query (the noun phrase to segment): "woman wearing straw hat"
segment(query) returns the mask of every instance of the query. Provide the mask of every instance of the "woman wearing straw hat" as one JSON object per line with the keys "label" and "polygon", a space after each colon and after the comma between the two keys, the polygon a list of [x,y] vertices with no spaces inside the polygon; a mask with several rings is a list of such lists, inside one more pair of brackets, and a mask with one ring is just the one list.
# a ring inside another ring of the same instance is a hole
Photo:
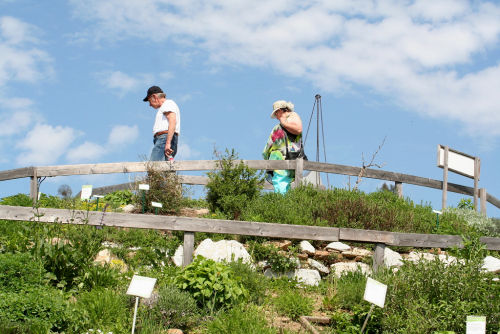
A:
{"label": "woman wearing straw hat", "polygon": [[[273,128],[263,152],[264,159],[269,160],[289,160],[291,156],[299,152],[303,153],[302,142],[302,122],[298,114],[294,112],[294,104],[282,100],[274,103],[271,118],[279,120],[279,124]],[[291,182],[293,182],[295,175],[295,170],[276,170],[267,173],[267,180],[272,183],[276,193],[285,194],[290,188]]]}

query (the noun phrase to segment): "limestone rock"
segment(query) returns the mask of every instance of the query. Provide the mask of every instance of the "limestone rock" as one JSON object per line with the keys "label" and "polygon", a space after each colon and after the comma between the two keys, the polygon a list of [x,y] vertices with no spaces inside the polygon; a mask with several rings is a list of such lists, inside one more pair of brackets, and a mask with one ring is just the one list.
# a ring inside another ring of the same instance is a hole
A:
{"label": "limestone rock", "polygon": [[299,253],[296,255],[299,260],[307,260],[308,258],[308,254],[304,253]]}
{"label": "limestone rock", "polygon": [[494,272],[500,270],[500,259],[491,256],[487,256],[483,261],[484,263],[482,267],[482,269],[488,272]]}
{"label": "limestone rock", "polygon": [[285,276],[292,278],[295,272],[296,271],[291,271],[284,273],[278,273],[274,271],[270,268],[268,268],[264,271],[264,275],[269,278],[279,278]]}
{"label": "limestone rock", "polygon": [[301,241],[299,245],[299,249],[304,253],[308,254],[309,255],[314,255],[316,251],[315,249],[308,241],[304,240],[302,241]]}
{"label": "limestone rock", "polygon": [[349,262],[338,262],[340,263],[336,263],[331,266],[331,270],[334,271],[335,275],[339,278],[341,276],[343,272],[353,272],[359,270],[361,270],[362,273],[366,275],[371,273],[371,269],[368,265],[363,263]]}
{"label": "limestone rock", "polygon": [[129,204],[125,206],[122,209],[123,212],[126,213],[133,213],[134,209],[135,211],[135,206],[133,204]]}
{"label": "limestone rock", "polygon": [[112,255],[110,251],[107,249],[103,249],[97,254],[94,260],[96,262],[102,262],[109,263],[113,260],[119,259],[116,256]]}
{"label": "limestone rock", "polygon": [[328,268],[321,263],[317,261],[312,259],[308,259],[308,262],[310,266],[316,269],[321,273],[325,274],[329,274],[330,272],[329,268]]}
{"label": "limestone rock", "polygon": [[306,285],[313,286],[317,286],[321,280],[321,276],[317,270],[309,269],[296,269],[293,277],[297,279],[300,282]]}
{"label": "limestone rock", "polygon": [[316,259],[323,260],[327,259],[330,255],[330,253],[326,251],[316,251],[314,255],[315,260]]}
{"label": "limestone rock", "polygon": [[179,267],[183,265],[183,245],[179,245],[175,252],[173,258],[172,256],[172,261],[173,261],[175,265]]}
{"label": "limestone rock", "polygon": [[206,258],[219,262],[224,261],[222,260],[229,261],[236,260],[242,258],[244,263],[251,263],[252,260],[248,251],[244,248],[242,244],[234,240],[222,240],[214,243],[211,239],[205,239],[197,248],[194,253],[194,257],[200,255]]}
{"label": "limestone rock", "polygon": [[384,253],[384,266],[389,268],[394,267],[401,267],[403,264],[401,255],[398,253],[393,251],[387,247],[386,246]]}
{"label": "limestone rock", "polygon": [[325,250],[334,250],[344,252],[342,251],[347,251],[351,250],[351,247],[341,242],[332,242],[325,247]]}
{"label": "limestone rock", "polygon": [[428,253],[423,253],[417,252],[411,251],[413,252],[410,252],[407,258],[407,260],[413,261],[415,262],[421,259],[430,260],[434,260],[435,255]]}

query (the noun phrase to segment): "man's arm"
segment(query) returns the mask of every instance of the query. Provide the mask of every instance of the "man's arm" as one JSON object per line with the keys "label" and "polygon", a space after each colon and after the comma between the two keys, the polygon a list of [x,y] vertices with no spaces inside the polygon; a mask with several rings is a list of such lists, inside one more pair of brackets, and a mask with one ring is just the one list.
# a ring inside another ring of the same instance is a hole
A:
{"label": "man's arm", "polygon": [[175,132],[176,124],[176,114],[173,112],[166,112],[164,113],[167,118],[169,122],[168,132],[167,137],[165,148],[164,150],[166,155],[169,156],[174,152],[171,148],[171,143],[173,136]]}

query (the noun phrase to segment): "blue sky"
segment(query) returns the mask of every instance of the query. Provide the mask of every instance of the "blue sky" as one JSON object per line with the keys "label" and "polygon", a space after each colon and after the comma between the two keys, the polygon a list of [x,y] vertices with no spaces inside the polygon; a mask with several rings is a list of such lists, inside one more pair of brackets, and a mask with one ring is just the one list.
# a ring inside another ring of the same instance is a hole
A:
{"label": "blue sky", "polygon": [[[375,161],[386,170],[442,180],[442,169],[436,167],[436,145],[441,144],[483,159],[480,186],[500,199],[498,143],[500,134],[500,6],[499,2],[450,0],[382,1],[357,0],[319,1],[278,0],[274,1],[185,0],[181,1],[97,0],[48,1],[0,0],[0,171],[29,166],[138,161],[140,155],[149,155],[152,145],[152,129],[155,111],[142,101],[149,86],[158,85],[178,104],[183,119],[177,160],[212,159],[214,144],[220,149],[234,148],[242,159],[259,159],[268,136],[276,121],[269,118],[272,104],[277,100],[291,101],[307,126],[316,93],[322,96],[327,162],[361,167],[363,154],[367,163],[386,135],[386,140]],[[90,176],[50,178],[43,182],[41,191],[55,195],[60,184],[69,184],[76,194],[83,183],[96,187],[126,182],[127,174]],[[441,191],[403,185],[404,194],[417,202],[428,201],[437,209],[441,206]],[[29,191],[28,179],[0,182],[0,197]],[[316,125],[314,120],[306,148],[310,160],[315,160]],[[374,191],[382,185],[382,181],[365,179],[360,188],[365,191]],[[342,176],[330,176],[330,185],[344,188],[350,180]],[[473,186],[473,180],[451,173],[449,182]],[[449,205],[456,205],[462,196],[449,193]],[[488,216],[500,216],[500,211],[488,205]]]}

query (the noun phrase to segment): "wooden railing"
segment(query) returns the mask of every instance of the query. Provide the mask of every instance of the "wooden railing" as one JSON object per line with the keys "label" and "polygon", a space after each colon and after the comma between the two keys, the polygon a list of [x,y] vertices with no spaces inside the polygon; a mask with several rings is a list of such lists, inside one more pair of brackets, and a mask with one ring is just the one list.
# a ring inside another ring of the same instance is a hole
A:
{"label": "wooden railing", "polygon": [[[31,177],[30,194],[34,199],[38,193],[37,184],[38,178],[47,177],[78,175],[146,172],[145,162],[126,162],[124,163],[112,163],[69,165],[37,167],[29,167],[4,171],[0,171],[0,181],[29,177]],[[363,168],[342,165],[305,161],[298,159],[291,161],[249,160],[243,160],[248,166],[259,170],[292,169],[296,171],[296,178],[295,185],[301,184],[304,170],[353,176],[359,176]],[[365,169],[362,177],[396,182],[395,183],[398,196],[403,197],[403,190],[402,186],[404,183],[442,190],[443,186],[443,181],[376,169]],[[202,171],[218,169],[218,161],[205,160],[197,161],[155,162],[156,166],[160,170],[191,171]],[[479,189],[478,195],[481,199],[481,212],[486,213],[486,201],[500,209],[500,200],[486,192],[486,189]],[[466,195],[474,196],[474,188],[452,183],[447,183],[448,191]],[[206,184],[207,178],[200,176],[181,175],[181,182],[187,184]],[[93,194],[99,194],[130,188],[130,182],[125,184],[94,189]],[[265,189],[272,189],[271,184],[266,184]]]}
{"label": "wooden railing", "polygon": [[[383,264],[384,251],[386,246],[401,246],[425,248],[449,248],[454,246],[463,247],[461,236],[451,235],[421,234],[403,233],[332,227],[324,227],[226,220],[154,215],[147,215],[118,213],[108,212],[102,221],[102,213],[94,211],[75,211],[60,209],[41,208],[37,210],[27,207],[5,206],[0,205],[0,219],[16,221],[34,221],[42,223],[54,223],[100,225],[115,227],[150,229],[177,231],[184,231],[183,264],[187,265],[192,261],[194,249],[194,237],[196,232],[254,236],[276,238],[329,241],[348,241],[362,243],[375,244],[374,261],[374,272]],[[479,240],[486,244],[488,250],[500,250],[500,238],[483,237]]]}

